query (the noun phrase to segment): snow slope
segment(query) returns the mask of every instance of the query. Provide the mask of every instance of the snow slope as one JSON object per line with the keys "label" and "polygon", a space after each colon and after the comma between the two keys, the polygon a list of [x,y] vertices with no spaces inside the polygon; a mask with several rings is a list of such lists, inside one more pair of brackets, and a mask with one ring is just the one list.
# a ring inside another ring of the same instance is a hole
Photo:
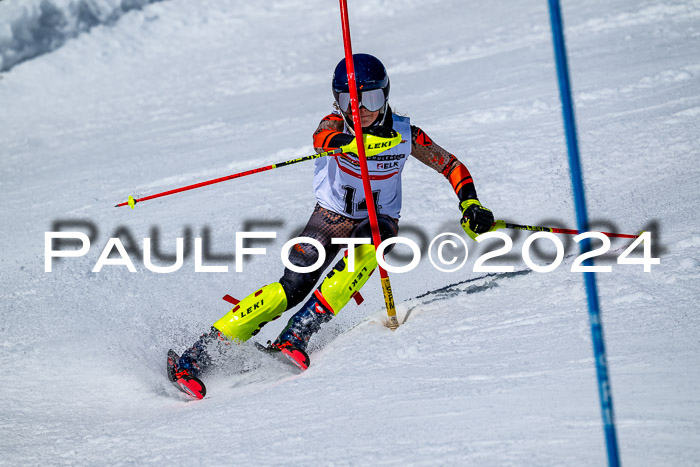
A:
{"label": "snow slope", "polygon": [[52,51],[64,44],[66,40],[76,37],[98,25],[112,25],[125,13],[157,0],[6,0],[0,4],[0,17],[4,20],[0,26],[0,71],[6,71],[21,62]]}
{"label": "snow slope", "polygon": [[[313,204],[311,164],[301,164],[138,205],[135,210],[112,207],[130,195],[144,195],[314,152],[310,135],[332,104],[329,79],[343,53],[337,3],[317,1],[168,0],[130,10],[109,25],[96,25],[52,52],[19,64],[0,76],[0,182],[3,191],[1,275],[0,354],[5,377],[0,408],[0,464],[234,464],[599,465],[606,462],[582,277],[569,271],[576,248],[568,238],[566,262],[554,272],[485,277],[470,270],[483,247],[471,243],[468,265],[457,273],[438,273],[425,258],[414,272],[391,276],[403,325],[393,334],[384,326],[381,293],[376,279],[366,287],[363,306],[350,305],[312,341],[312,367],[302,375],[242,344],[229,352],[219,373],[207,380],[210,393],[202,402],[186,402],[165,379],[164,360],[168,347],[181,350],[229,309],[221,295],[242,296],[280,276],[279,248],[303,226]],[[598,276],[622,461],[630,465],[694,465],[700,463],[700,289],[700,216],[697,211],[700,96],[700,3],[696,0],[585,1],[563,4],[590,215],[597,228],[631,233],[650,228],[661,264],[645,274],[640,266],[613,264],[628,242],[616,240],[607,259],[614,272]],[[384,60],[392,79],[392,105],[470,166],[482,201],[501,219],[527,224],[575,226],[545,1],[368,1],[350,3],[354,50],[372,53]],[[195,273],[192,254],[176,274],[149,273],[134,253],[137,274],[113,265],[91,272],[108,238],[120,233],[125,242],[160,235],[161,249],[169,253],[188,230],[197,237],[209,228],[212,249],[230,273]],[[414,160],[405,169],[402,229],[421,229],[427,237],[459,229],[455,196],[442,178]],[[65,220],[91,222],[98,230],[87,256],[54,261],[52,273],[44,273],[44,233]],[[278,231],[265,256],[246,261],[243,274],[233,272],[234,234],[243,229]],[[505,261],[523,270],[520,248],[526,236],[513,233],[515,248]],[[255,337],[262,342],[275,337],[291,312]],[[0,55],[14,54],[11,43],[0,40]],[[14,20],[2,2],[0,24]]]}

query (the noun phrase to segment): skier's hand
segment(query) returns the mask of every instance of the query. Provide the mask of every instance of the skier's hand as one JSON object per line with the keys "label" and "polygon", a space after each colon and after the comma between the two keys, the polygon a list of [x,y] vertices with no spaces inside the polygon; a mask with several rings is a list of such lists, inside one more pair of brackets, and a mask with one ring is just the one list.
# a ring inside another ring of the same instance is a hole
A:
{"label": "skier's hand", "polygon": [[[379,127],[383,129],[368,128],[363,134],[363,138],[365,149],[365,154],[368,158],[378,154],[394,147],[400,143],[402,139],[401,134],[392,129]],[[355,137],[351,142],[341,147],[342,153],[347,153],[358,154],[358,149]]]}
{"label": "skier's hand", "polygon": [[478,235],[490,231],[494,222],[494,216],[490,210],[482,206],[480,202],[476,199],[468,199],[460,203],[460,208],[462,212],[462,216],[461,225],[469,237],[475,240]]}

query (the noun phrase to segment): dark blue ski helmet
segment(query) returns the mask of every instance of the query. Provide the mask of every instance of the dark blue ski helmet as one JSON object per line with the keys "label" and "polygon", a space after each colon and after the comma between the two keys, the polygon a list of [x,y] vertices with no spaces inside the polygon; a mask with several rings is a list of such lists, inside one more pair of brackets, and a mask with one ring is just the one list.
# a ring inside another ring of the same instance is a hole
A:
{"label": "dark blue ski helmet", "polygon": [[[390,89],[390,81],[384,65],[374,56],[367,54],[353,54],[353,59],[357,89],[360,96],[360,101],[368,110],[375,111],[380,110],[385,111]],[[349,92],[349,88],[345,58],[338,63],[335,69],[332,82],[332,89],[334,97],[340,108],[345,113],[349,113],[349,101],[346,96]],[[367,99],[363,103],[363,92],[375,90],[380,88],[383,92],[383,101],[379,102],[375,93],[367,93]]]}

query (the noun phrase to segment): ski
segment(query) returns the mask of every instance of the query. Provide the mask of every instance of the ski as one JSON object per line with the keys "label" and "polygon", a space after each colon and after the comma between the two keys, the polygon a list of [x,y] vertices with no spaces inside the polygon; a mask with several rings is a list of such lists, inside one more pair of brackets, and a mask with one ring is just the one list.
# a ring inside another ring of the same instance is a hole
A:
{"label": "ski", "polygon": [[179,355],[171,349],[168,351],[167,362],[167,374],[169,379],[173,384],[177,388],[191,398],[197,400],[204,398],[206,394],[206,387],[202,381],[189,373],[186,369],[181,369],[178,367]]}
{"label": "ski", "polygon": [[292,364],[301,371],[305,371],[310,365],[310,359],[307,353],[303,350],[296,347],[290,346],[279,349],[275,347],[272,347],[270,341],[268,341],[268,345],[265,346],[255,341],[256,348],[266,354],[276,357],[280,360]]}

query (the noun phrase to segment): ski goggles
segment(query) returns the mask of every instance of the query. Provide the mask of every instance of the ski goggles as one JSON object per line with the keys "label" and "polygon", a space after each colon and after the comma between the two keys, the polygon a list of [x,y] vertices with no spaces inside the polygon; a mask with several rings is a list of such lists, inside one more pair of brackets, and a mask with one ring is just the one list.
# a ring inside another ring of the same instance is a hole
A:
{"label": "ski goggles", "polygon": [[[380,110],[384,105],[386,101],[384,91],[383,89],[373,89],[359,92],[359,106],[363,106],[368,110],[372,112]],[[349,113],[351,109],[350,100],[350,93],[342,92],[338,94],[337,100],[340,110],[345,113]]]}

